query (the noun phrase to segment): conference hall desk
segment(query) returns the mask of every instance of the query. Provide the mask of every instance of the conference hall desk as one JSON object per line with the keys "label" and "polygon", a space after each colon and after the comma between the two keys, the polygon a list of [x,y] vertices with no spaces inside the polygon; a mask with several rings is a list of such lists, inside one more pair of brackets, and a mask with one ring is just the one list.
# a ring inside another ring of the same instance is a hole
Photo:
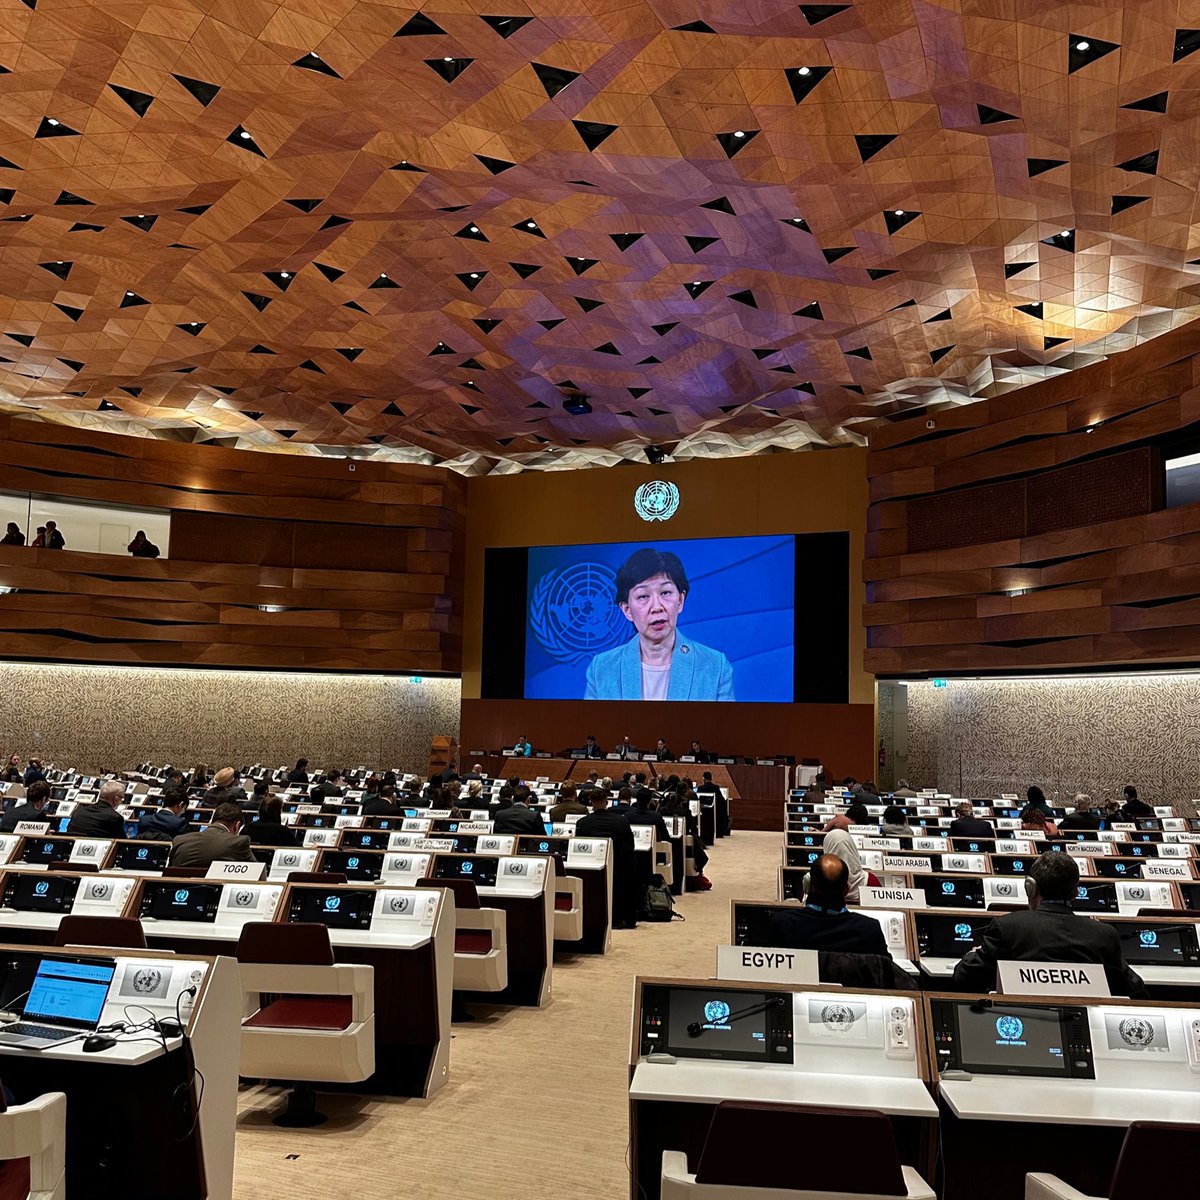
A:
{"label": "conference hall desk", "polygon": [[[1106,1196],[1126,1128],[1134,1121],[1200,1123],[1200,1010],[1163,1003],[1118,1000],[1026,998],[932,993],[924,995],[939,1102],[944,1178],[943,1200],[1023,1200],[1025,1172],[1051,1172],[1087,1195]],[[1182,1193],[1195,1194],[1194,1163],[1179,1165]]]}
{"label": "conference hall desk", "polygon": [[76,1039],[40,1051],[0,1045],[0,1076],[21,1103],[47,1092],[61,1091],[67,1095],[66,1194],[75,1200],[228,1200],[232,1196],[242,998],[236,962],[227,957],[174,955],[142,950],[32,947],[0,944],[7,966],[0,995],[0,1007],[6,1007],[25,994],[43,957],[117,961],[116,973],[99,1024],[144,1017],[181,1018],[188,1040],[146,1032],[116,1037],[115,1047],[85,1055]]}
{"label": "conference hall desk", "polygon": [[[630,1066],[631,1200],[659,1200],[663,1151],[684,1151],[690,1171],[695,1171],[713,1111],[723,1099],[774,1104],[827,1104],[845,1108],[879,1110],[890,1116],[901,1161],[931,1178],[937,1110],[929,1085],[931,1057],[918,993],[853,990],[816,985],[800,986],[638,977],[635,981]],[[709,1022],[706,1004],[723,1003],[733,1012],[723,1036],[689,1036],[688,1024]],[[733,1022],[740,1014],[781,996],[782,1002],[763,1013],[747,1012],[736,1035]],[[794,1155],[801,1147],[776,1147],[777,1152]],[[667,1061],[649,1061],[650,1054],[667,1056]]]}
{"label": "conference hall desk", "polygon": [[301,885],[215,879],[177,879],[107,873],[77,875],[8,869],[0,878],[0,938],[16,943],[49,945],[64,914],[139,917],[150,947],[189,956],[234,955],[245,922],[320,919],[329,926],[335,961],[372,965],[375,970],[376,1073],[357,1090],[404,1096],[430,1096],[444,1083],[448,1073],[455,923],[453,898],[442,889],[419,891],[406,887],[402,894],[409,899],[402,912],[391,908],[396,889],[342,886],[339,893],[365,893],[371,899],[366,912],[356,911],[357,928],[339,928],[335,922],[347,919],[338,906],[309,915],[297,899]]}

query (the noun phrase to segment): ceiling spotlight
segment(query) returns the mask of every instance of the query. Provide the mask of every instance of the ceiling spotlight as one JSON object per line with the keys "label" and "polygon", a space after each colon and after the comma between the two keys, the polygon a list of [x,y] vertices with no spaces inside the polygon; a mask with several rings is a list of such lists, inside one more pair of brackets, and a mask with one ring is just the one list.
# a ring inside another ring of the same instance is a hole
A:
{"label": "ceiling spotlight", "polygon": [[1090,434],[1094,432],[1096,427],[1093,425],[1089,425],[1085,430],[1085,434]]}
{"label": "ceiling spotlight", "polygon": [[249,131],[243,129],[239,135],[241,139],[249,140],[251,136]]}
{"label": "ceiling spotlight", "polygon": [[199,323],[195,321],[193,321],[189,323],[192,327],[196,327]]}
{"label": "ceiling spotlight", "polygon": [[696,287],[700,286],[701,282],[697,280],[692,282],[691,286]]}
{"label": "ceiling spotlight", "polygon": [[1067,238],[1071,236],[1071,230],[1067,229],[1064,229],[1059,232],[1058,236],[1062,238]]}
{"label": "ceiling spotlight", "polygon": [[466,383],[469,386],[474,386],[474,380],[467,380]]}
{"label": "ceiling spotlight", "polygon": [[289,272],[285,271],[280,271],[280,279],[285,279],[289,278]]}
{"label": "ceiling spotlight", "polygon": [[452,63],[454,60],[452,56],[446,56],[443,58],[443,62]]}
{"label": "ceiling spotlight", "polygon": [[381,279],[385,279],[388,277],[386,273],[380,273],[379,278]]}
{"label": "ceiling spotlight", "polygon": [[804,224],[804,219],[800,217],[795,217],[788,219],[794,224]]}
{"label": "ceiling spotlight", "polygon": [[811,72],[811,68],[805,66],[797,69],[797,74],[801,76],[808,76]]}
{"label": "ceiling spotlight", "polygon": [[1076,51],[1080,52],[1084,52],[1090,49],[1090,43],[1084,39],[1075,44]]}
{"label": "ceiling spotlight", "polygon": [[472,224],[469,228],[469,232],[473,233],[478,233],[479,231],[478,227]]}
{"label": "ceiling spotlight", "polygon": [[4,595],[16,593],[19,590],[15,587],[5,585],[0,587],[0,595]]}
{"label": "ceiling spotlight", "polygon": [[315,60],[319,60],[319,55],[315,52],[309,52],[309,57]]}
{"label": "ceiling spotlight", "polygon": [[739,138],[743,138],[746,136],[745,132],[741,130],[734,131],[734,137]]}
{"label": "ceiling spotlight", "polygon": [[537,227],[534,221],[531,220],[526,223],[527,228],[534,229]]}
{"label": "ceiling spotlight", "polygon": [[278,613],[286,611],[285,607],[280,605],[260,604],[256,606],[259,611],[266,613]]}
{"label": "ceiling spotlight", "polygon": [[132,297],[134,296],[134,292],[130,291],[127,290],[125,293],[126,297]]}
{"label": "ceiling spotlight", "polygon": [[47,123],[50,125],[55,127],[59,125],[59,121],[54,118],[47,118]]}
{"label": "ceiling spotlight", "polygon": [[905,210],[901,209],[894,210],[894,215],[898,217],[905,215]]}
{"label": "ceiling spotlight", "polygon": [[479,279],[479,273],[475,272],[470,273],[470,278],[475,279]]}
{"label": "ceiling spotlight", "polygon": [[651,465],[659,465],[667,458],[667,452],[663,447],[656,445],[650,445],[646,447],[644,452],[647,459]]}

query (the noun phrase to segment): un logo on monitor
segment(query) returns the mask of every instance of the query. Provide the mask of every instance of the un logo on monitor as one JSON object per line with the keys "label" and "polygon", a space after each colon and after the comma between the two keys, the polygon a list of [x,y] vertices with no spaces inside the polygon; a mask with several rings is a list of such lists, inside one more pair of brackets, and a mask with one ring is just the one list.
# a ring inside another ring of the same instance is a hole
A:
{"label": "un logo on monitor", "polygon": [[559,662],[577,664],[617,645],[624,639],[627,623],[615,602],[616,576],[612,568],[602,563],[584,562],[545,572],[537,582],[530,603],[530,626],[536,640],[549,656]]}
{"label": "un logo on monitor", "polygon": [[1158,940],[1156,931],[1149,929],[1145,929],[1140,932],[1139,939],[1142,945],[1148,947],[1155,946]]}
{"label": "un logo on monitor", "polygon": [[181,904],[186,903],[190,895],[189,889],[182,888],[175,891],[174,896],[175,903]]}
{"label": "un logo on monitor", "polygon": [[657,480],[642,484],[635,491],[634,506],[638,516],[646,522],[669,520],[679,508],[680,494],[678,487],[673,483]]}
{"label": "un logo on monitor", "polygon": [[35,886],[34,890],[36,895],[41,896],[48,894],[49,890],[49,883],[45,881],[40,881]]}
{"label": "un logo on monitor", "polygon": [[719,1000],[714,1000],[706,1003],[704,1007],[705,1020],[710,1024],[724,1024],[730,1016],[730,1007],[726,1002]]}
{"label": "un logo on monitor", "polygon": [[1023,1022],[1020,1018],[1007,1014],[996,1019],[996,1031],[1001,1040],[1005,1042],[1015,1042],[1021,1038],[1023,1031]]}

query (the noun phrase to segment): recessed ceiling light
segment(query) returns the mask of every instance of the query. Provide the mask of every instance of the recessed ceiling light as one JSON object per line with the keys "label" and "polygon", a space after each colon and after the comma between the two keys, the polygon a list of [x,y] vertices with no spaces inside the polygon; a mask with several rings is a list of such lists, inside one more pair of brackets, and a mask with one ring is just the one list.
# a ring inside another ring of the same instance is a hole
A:
{"label": "recessed ceiling light", "polygon": [[743,138],[746,136],[744,131],[738,130],[734,132],[734,137],[739,138]]}
{"label": "recessed ceiling light", "polygon": [[285,279],[289,278],[289,272],[285,271],[280,271],[280,279]]}
{"label": "recessed ceiling light", "polygon": [[806,76],[810,74],[811,70],[808,66],[798,68],[797,73],[802,76]]}
{"label": "recessed ceiling light", "polygon": [[380,273],[379,278],[384,279],[388,278],[386,273]]}
{"label": "recessed ceiling light", "polygon": [[692,285],[690,285],[694,287],[696,286],[700,286],[701,281],[693,281]]}
{"label": "recessed ceiling light", "polygon": [[239,134],[240,138],[248,140],[251,136],[249,131],[243,129]]}
{"label": "recessed ceiling light", "polygon": [[445,56],[443,59],[444,62],[450,63],[454,61],[453,57],[449,56]]}
{"label": "recessed ceiling light", "polygon": [[1084,39],[1076,43],[1075,49],[1080,52],[1087,51],[1090,47],[1090,43]]}
{"label": "recessed ceiling light", "polygon": [[193,321],[189,324],[193,327],[197,326],[199,323],[195,321]]}
{"label": "recessed ceiling light", "polygon": [[527,228],[532,228],[530,229],[536,228],[536,223],[532,220],[527,222]]}
{"label": "recessed ceiling light", "polygon": [[471,272],[473,273],[470,273],[470,278],[475,279],[479,278],[479,274],[475,272]]}
{"label": "recessed ceiling light", "polygon": [[478,233],[479,231],[478,227],[474,225],[469,226],[469,232],[474,233]]}
{"label": "recessed ceiling light", "polygon": [[1089,426],[1085,428],[1085,433],[1090,434],[1094,432],[1096,426]]}
{"label": "recessed ceiling light", "polygon": [[134,293],[131,291],[126,291],[125,296],[130,297],[134,296]]}
{"label": "recessed ceiling light", "polygon": [[48,124],[55,127],[59,125],[59,121],[54,118],[48,118],[47,120]]}
{"label": "recessed ceiling light", "polygon": [[894,215],[899,217],[905,215],[905,210],[901,209],[894,210]]}
{"label": "recessed ceiling light", "polygon": [[319,60],[319,55],[315,52],[309,52],[309,57],[316,60]]}
{"label": "recessed ceiling light", "polygon": [[1058,237],[1066,238],[1071,235],[1071,231],[1068,229],[1060,230]]}

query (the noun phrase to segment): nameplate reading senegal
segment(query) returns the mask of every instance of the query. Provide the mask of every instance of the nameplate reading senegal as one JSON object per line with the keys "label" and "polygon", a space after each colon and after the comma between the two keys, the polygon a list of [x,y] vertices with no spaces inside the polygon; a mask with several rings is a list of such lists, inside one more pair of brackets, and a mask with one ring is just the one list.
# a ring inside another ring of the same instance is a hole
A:
{"label": "nameplate reading senegal", "polygon": [[913,909],[924,909],[928,905],[922,891],[906,887],[861,887],[859,905],[863,907]]}
{"label": "nameplate reading senegal", "polygon": [[1096,964],[1049,962],[1001,961],[997,963],[998,973],[998,991],[1005,995],[1090,996],[1109,997],[1111,994],[1103,966]]}
{"label": "nameplate reading senegal", "polygon": [[716,978],[724,980],[761,981],[780,983],[813,984],[819,982],[818,955],[816,951],[761,947],[717,945]]}
{"label": "nameplate reading senegal", "polygon": [[1188,880],[1194,879],[1189,863],[1185,862],[1163,862],[1143,861],[1143,877],[1149,879],[1160,878],[1174,878]]}

